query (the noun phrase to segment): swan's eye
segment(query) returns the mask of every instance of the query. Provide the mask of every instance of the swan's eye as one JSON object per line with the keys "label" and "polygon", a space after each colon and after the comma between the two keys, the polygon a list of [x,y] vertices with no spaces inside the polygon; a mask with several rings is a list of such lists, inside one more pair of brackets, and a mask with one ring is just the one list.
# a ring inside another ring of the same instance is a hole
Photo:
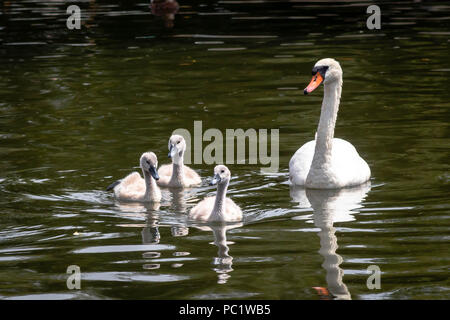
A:
{"label": "swan's eye", "polygon": [[181,142],[179,141],[176,143],[179,144]]}
{"label": "swan's eye", "polygon": [[224,173],[226,171],[222,170],[221,169],[221,173]]}

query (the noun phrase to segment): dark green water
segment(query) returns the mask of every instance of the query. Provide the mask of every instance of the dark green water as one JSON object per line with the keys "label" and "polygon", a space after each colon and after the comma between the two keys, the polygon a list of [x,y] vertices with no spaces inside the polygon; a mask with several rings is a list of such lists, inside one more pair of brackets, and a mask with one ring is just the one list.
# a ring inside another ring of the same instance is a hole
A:
{"label": "dark green water", "polygon": [[[442,2],[386,2],[381,5],[382,30],[366,29],[367,3],[350,1],[329,3],[218,1],[205,2],[183,1],[173,23],[150,13],[149,2],[79,2],[83,16],[82,30],[66,30],[66,6],[63,1],[3,1],[0,28],[0,298],[171,299],[237,298],[244,299],[320,299],[316,287],[325,287],[336,297],[358,299],[450,299],[449,262],[449,106],[450,3]],[[215,193],[205,180],[212,175],[213,165],[199,164],[191,166],[205,179],[204,185],[177,195],[164,190],[161,206],[117,203],[104,189],[108,184],[134,170],[143,151],[152,150],[159,156],[160,164],[167,163],[167,141],[173,129],[184,128],[192,131],[195,120],[202,120],[203,129],[280,129],[280,166],[278,174],[261,175],[259,165],[228,165],[234,176],[228,194],[244,210],[244,222],[227,230],[194,226],[186,220],[186,212],[205,196]],[[350,141],[372,168],[371,184],[351,190],[321,192],[290,189],[288,182],[288,160],[303,143],[313,139],[319,117],[323,88],[306,97],[301,92],[308,83],[314,63],[325,56],[339,60],[344,71],[344,85],[335,136]],[[78,265],[82,271],[81,290],[67,290],[67,266]],[[381,269],[381,288],[370,290],[366,284],[370,264]]]}

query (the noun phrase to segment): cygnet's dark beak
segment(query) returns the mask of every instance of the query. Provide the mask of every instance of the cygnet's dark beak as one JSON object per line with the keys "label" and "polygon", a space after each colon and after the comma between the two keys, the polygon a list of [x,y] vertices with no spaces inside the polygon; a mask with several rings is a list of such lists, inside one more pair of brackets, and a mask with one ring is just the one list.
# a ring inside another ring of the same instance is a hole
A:
{"label": "cygnet's dark beak", "polygon": [[172,153],[173,145],[171,144],[169,149],[168,158],[172,158]]}
{"label": "cygnet's dark beak", "polygon": [[221,178],[219,174],[215,174],[213,178],[210,182],[209,184],[210,186],[215,185],[219,183],[220,183],[221,179]]}
{"label": "cygnet's dark beak", "polygon": [[159,176],[157,172],[155,167],[152,165],[150,165],[149,171],[151,175],[155,180],[159,180]]}

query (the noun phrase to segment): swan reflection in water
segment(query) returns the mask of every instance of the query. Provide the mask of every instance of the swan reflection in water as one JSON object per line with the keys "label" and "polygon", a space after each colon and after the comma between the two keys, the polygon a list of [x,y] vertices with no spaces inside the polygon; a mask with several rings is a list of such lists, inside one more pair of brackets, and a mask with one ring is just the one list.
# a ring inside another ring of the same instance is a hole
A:
{"label": "swan reflection in water", "polygon": [[214,245],[218,246],[217,257],[213,257],[213,265],[216,266],[212,269],[218,274],[218,284],[226,284],[231,275],[230,274],[233,270],[232,266],[233,262],[233,257],[229,253],[229,249],[228,245],[234,244],[234,242],[227,241],[227,237],[226,232],[231,229],[237,228],[242,226],[244,224],[242,222],[234,223],[224,223],[217,222],[206,225],[198,225],[194,226],[194,227],[203,231],[212,231],[214,236]]}
{"label": "swan reflection in water", "polygon": [[333,190],[325,190],[307,189],[296,186],[290,186],[290,195],[294,202],[298,202],[300,207],[306,208],[311,206],[314,212],[313,217],[314,225],[321,229],[318,233],[320,240],[320,248],[319,253],[323,256],[324,260],[322,266],[326,271],[326,280],[328,288],[315,287],[321,297],[325,299],[351,299],[351,295],[347,287],[343,281],[343,270],[339,267],[343,260],[341,256],[336,253],[338,247],[337,240],[335,233],[336,229],[332,226],[336,222],[343,222],[356,220],[353,215],[359,209],[363,207],[362,202],[371,188],[370,182],[356,187]]}
{"label": "swan reflection in water", "polygon": [[162,17],[163,20],[166,28],[172,28],[174,25],[175,15],[178,11],[179,9],[179,5],[177,1],[173,0],[152,0],[150,5],[151,11],[152,14],[156,16]]}

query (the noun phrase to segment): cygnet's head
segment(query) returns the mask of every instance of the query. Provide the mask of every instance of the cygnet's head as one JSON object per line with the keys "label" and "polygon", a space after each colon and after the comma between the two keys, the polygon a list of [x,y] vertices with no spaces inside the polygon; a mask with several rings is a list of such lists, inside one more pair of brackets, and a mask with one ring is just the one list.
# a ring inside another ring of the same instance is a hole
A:
{"label": "cygnet's head", "polygon": [[172,135],[169,140],[168,145],[169,152],[168,157],[174,159],[178,158],[182,158],[185,150],[186,150],[186,143],[184,137],[180,135]]}
{"label": "cygnet's head", "polygon": [[217,165],[214,169],[214,176],[211,182],[210,181],[210,185],[221,184],[223,184],[228,183],[231,177],[231,173],[229,169],[224,165]]}
{"label": "cygnet's head", "polygon": [[159,180],[159,178],[156,168],[157,170],[157,164],[158,164],[156,155],[152,152],[146,152],[141,156],[140,161],[140,165],[142,169],[150,173],[150,174],[155,180]]}
{"label": "cygnet's head", "polygon": [[311,81],[308,86],[303,90],[305,95],[314,91],[323,81],[324,85],[343,79],[342,78],[342,70],[340,64],[335,60],[331,58],[326,58],[318,61],[315,65],[312,70],[312,74],[313,76]]}

